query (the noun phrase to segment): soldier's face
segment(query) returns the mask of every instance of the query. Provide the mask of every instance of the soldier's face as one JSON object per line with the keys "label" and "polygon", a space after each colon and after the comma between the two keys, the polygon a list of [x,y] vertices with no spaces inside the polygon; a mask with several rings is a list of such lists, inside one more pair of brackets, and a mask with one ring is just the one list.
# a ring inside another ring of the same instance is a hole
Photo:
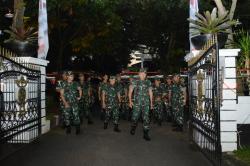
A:
{"label": "soldier's face", "polygon": [[155,80],[155,85],[158,86],[160,85],[161,81],[159,80]]}
{"label": "soldier's face", "polygon": [[74,75],[69,75],[67,78],[68,82],[73,82],[74,78]]}
{"label": "soldier's face", "polygon": [[178,76],[174,76],[173,80],[175,81],[173,82],[179,82],[180,81],[180,77]]}
{"label": "soldier's face", "polygon": [[79,78],[80,81],[84,81],[85,79],[84,75],[80,75]]}
{"label": "soldier's face", "polygon": [[109,81],[111,85],[114,85],[116,81],[115,79],[110,79]]}
{"label": "soldier's face", "polygon": [[63,80],[67,80],[67,75],[66,74],[62,74],[62,78]]}
{"label": "soldier's face", "polygon": [[103,78],[103,80],[106,80],[104,81],[108,80],[108,76],[106,75],[104,75]]}
{"label": "soldier's face", "polygon": [[171,79],[167,79],[167,84],[171,84],[172,82],[172,80]]}
{"label": "soldier's face", "polygon": [[146,78],[146,73],[144,72],[140,72],[139,75],[140,80],[145,80]]}
{"label": "soldier's face", "polygon": [[121,76],[117,76],[117,81],[120,82],[121,80]]}

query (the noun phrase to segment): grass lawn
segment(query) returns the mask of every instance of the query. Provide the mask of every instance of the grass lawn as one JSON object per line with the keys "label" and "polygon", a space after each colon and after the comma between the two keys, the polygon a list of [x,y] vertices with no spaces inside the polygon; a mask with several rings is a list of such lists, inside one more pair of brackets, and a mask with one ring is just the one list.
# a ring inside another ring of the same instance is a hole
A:
{"label": "grass lawn", "polygon": [[242,149],[240,149],[234,152],[235,157],[240,160],[244,162],[245,163],[250,166],[250,147],[246,147]]}

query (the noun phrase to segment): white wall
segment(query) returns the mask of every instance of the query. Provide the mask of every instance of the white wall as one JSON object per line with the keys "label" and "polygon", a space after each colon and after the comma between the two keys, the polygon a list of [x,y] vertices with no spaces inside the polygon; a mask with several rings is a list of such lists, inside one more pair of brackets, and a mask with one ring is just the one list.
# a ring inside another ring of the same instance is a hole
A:
{"label": "white wall", "polygon": [[238,104],[236,105],[237,113],[236,117],[237,121],[237,124],[250,124],[250,96],[239,96],[238,99]]}

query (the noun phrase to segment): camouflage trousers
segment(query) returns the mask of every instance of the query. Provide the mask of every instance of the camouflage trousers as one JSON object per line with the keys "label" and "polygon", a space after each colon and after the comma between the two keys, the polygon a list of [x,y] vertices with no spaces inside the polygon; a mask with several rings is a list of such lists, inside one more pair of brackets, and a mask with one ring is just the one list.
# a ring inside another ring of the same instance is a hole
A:
{"label": "camouflage trousers", "polygon": [[127,103],[123,102],[122,101],[120,108],[120,115],[123,119],[127,119],[128,117],[129,111],[129,107]]}
{"label": "camouflage trousers", "polygon": [[170,104],[168,102],[164,102],[166,115],[167,118],[172,118],[173,114],[172,115],[172,110]]}
{"label": "camouflage trousers", "polygon": [[80,125],[80,123],[79,108],[78,103],[74,103],[69,105],[71,106],[68,108],[63,108],[62,112],[63,116],[64,123],[66,126],[75,125]]}
{"label": "camouflage trousers", "polygon": [[79,114],[81,115],[79,115],[82,120],[84,118],[82,117],[90,118],[91,116],[90,103],[87,101],[82,101],[79,103],[80,107],[79,105],[80,109],[80,110]]}
{"label": "camouflage trousers", "polygon": [[111,118],[112,118],[113,122],[113,124],[118,124],[119,120],[119,107],[115,105],[111,105],[113,106],[108,106],[105,111],[105,118],[104,123],[108,123]]}
{"label": "camouflage trousers", "polygon": [[179,104],[175,103],[177,104],[172,105],[173,118],[176,123],[181,126],[183,125],[184,119],[184,107],[182,103],[177,103]]}
{"label": "camouflage trousers", "polygon": [[164,109],[164,105],[162,101],[157,101],[159,102],[155,102],[154,109],[154,116],[155,120],[160,121],[158,122],[162,122],[163,118],[163,112],[164,114],[163,110],[164,111],[163,107]]}
{"label": "camouflage trousers", "polygon": [[139,119],[140,119],[141,115],[142,116],[143,124],[143,129],[145,130],[149,130],[150,120],[150,109],[149,104],[145,105],[141,104],[135,104],[133,108],[132,115],[132,126],[136,127]]}

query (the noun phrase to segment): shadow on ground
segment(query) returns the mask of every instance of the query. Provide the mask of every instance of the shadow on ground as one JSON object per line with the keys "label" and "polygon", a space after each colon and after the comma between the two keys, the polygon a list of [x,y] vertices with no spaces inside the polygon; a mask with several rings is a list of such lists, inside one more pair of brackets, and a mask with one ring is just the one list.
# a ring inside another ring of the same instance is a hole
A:
{"label": "shadow on ground", "polygon": [[60,128],[56,128],[40,138],[39,140],[26,146],[20,150],[1,161],[1,166],[70,166],[211,166],[205,157],[198,151],[190,148],[186,133],[175,133],[171,131],[171,126],[165,123],[160,127],[153,125],[150,134],[152,138],[152,142],[147,142],[142,139],[142,126],[139,125],[135,136],[131,136],[129,133],[130,124],[126,121],[121,121],[120,127],[122,131],[121,133],[114,133],[111,125],[107,130],[103,130],[103,123],[99,120],[95,120],[95,125],[88,125],[84,124],[81,129],[81,135],[77,136],[73,133],[70,135],[65,135],[64,131]]}

